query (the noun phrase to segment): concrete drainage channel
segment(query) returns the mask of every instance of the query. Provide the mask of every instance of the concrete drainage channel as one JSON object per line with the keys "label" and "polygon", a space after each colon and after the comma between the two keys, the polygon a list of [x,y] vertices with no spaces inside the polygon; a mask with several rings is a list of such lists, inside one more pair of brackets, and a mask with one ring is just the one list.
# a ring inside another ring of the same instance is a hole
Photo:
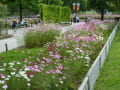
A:
{"label": "concrete drainage channel", "polygon": [[79,90],[93,90],[94,89],[94,85],[96,81],[96,80],[98,77],[101,69],[103,65],[105,60],[106,60],[106,57],[109,51],[109,49],[114,38],[116,34],[118,27],[118,26],[120,22],[118,22],[114,29],[113,30],[113,31],[110,35],[108,39],[108,40],[105,45],[101,51],[93,64],[89,70],[87,74],[82,83],[78,89]]}

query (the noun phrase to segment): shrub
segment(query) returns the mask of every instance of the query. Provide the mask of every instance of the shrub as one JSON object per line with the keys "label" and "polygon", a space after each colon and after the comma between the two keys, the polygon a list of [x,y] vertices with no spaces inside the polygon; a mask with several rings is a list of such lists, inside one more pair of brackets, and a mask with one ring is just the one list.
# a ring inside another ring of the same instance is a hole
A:
{"label": "shrub", "polygon": [[47,29],[49,30],[41,30],[35,31],[37,30],[32,30],[26,33],[24,37],[25,44],[26,48],[42,47],[47,43],[52,42],[54,40],[56,40],[56,37],[59,36],[59,31],[57,30],[51,29]]}

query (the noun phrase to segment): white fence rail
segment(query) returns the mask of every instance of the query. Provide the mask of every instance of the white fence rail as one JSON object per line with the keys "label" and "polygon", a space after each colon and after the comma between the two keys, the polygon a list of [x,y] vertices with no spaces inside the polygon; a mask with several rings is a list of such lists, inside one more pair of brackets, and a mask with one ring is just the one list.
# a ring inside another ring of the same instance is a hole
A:
{"label": "white fence rail", "polygon": [[100,71],[103,65],[107,55],[109,51],[109,49],[114,38],[116,34],[119,23],[118,21],[118,23],[113,30],[113,31],[110,35],[105,45],[101,51],[93,64],[87,74],[85,78],[82,83],[78,89],[79,90],[93,90],[94,89],[94,85],[96,81],[96,80],[98,77]]}

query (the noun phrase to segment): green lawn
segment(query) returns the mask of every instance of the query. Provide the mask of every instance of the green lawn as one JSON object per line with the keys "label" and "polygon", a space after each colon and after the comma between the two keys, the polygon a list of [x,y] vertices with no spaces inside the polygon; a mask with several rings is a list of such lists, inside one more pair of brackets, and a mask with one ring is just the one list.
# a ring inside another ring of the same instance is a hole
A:
{"label": "green lawn", "polygon": [[120,90],[120,27],[115,38],[110,49],[110,51],[107,57],[107,59],[104,64],[99,77],[98,76],[98,81],[97,79],[96,84],[94,90]]}

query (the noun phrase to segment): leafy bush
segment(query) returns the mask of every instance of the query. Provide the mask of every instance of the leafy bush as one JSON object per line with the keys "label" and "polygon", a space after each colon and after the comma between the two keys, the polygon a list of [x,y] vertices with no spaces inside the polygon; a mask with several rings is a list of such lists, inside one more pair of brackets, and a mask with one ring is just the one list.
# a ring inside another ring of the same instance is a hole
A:
{"label": "leafy bush", "polygon": [[40,8],[39,6],[40,10],[40,14],[44,22],[51,22],[60,23],[62,21],[66,21],[66,22],[70,20],[70,15],[71,11],[70,13],[70,8],[66,7],[62,7],[55,5],[50,5],[40,4]]}
{"label": "leafy bush", "polygon": [[24,39],[26,48],[42,47],[47,43],[52,42],[52,41],[57,39],[55,38],[60,35],[58,34],[61,33],[57,30],[51,29],[47,29],[49,30],[37,30],[39,31],[35,30],[31,30],[25,34]]}

